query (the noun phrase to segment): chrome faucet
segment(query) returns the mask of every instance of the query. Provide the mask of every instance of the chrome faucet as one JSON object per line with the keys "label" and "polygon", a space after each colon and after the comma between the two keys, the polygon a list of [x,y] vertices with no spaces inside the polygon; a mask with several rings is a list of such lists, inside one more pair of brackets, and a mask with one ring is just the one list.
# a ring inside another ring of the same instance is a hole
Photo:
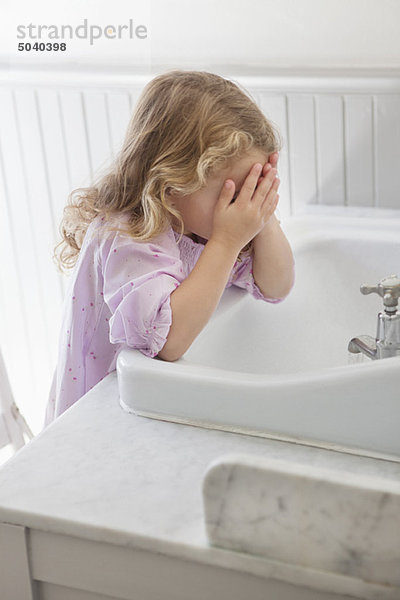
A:
{"label": "chrome faucet", "polygon": [[396,275],[392,275],[383,279],[376,285],[361,285],[360,290],[362,294],[378,293],[383,299],[384,307],[384,312],[378,313],[378,318],[376,339],[366,335],[362,335],[351,340],[348,345],[348,351],[355,354],[362,353],[374,360],[400,355],[400,314],[397,310],[400,293],[400,278]]}

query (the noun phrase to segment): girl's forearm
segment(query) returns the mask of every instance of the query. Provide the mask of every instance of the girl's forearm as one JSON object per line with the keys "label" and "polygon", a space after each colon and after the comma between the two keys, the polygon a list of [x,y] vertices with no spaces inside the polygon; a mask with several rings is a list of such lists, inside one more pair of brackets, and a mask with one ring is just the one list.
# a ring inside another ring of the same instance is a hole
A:
{"label": "girl's forearm", "polygon": [[183,355],[207,323],[217,306],[227,283],[239,251],[215,239],[210,238],[190,274],[170,295],[170,303],[172,314],[172,322],[166,342],[157,356],[167,361],[175,361]]}
{"label": "girl's forearm", "polygon": [[272,215],[268,222],[263,229],[254,239],[253,276],[256,283],[263,295],[270,298],[283,298],[289,293],[293,285],[294,279],[294,261],[292,252],[289,243],[284,234],[275,215]]}

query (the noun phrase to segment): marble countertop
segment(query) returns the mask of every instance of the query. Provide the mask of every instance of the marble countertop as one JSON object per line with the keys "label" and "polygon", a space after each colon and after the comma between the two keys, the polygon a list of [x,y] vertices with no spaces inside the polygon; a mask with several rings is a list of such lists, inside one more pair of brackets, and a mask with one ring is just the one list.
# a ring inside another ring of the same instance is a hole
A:
{"label": "marble countertop", "polygon": [[51,532],[77,536],[92,540],[145,549],[285,581],[315,589],[351,595],[361,598],[398,598],[396,590],[363,581],[355,577],[291,565],[257,556],[210,546],[206,534],[202,496],[203,479],[209,464],[226,453],[242,453],[291,461],[329,470],[333,469],[398,482],[400,478],[400,464],[289,443],[145,418],[124,412],[119,405],[117,377],[114,371],[21,450],[0,469],[0,521]]}

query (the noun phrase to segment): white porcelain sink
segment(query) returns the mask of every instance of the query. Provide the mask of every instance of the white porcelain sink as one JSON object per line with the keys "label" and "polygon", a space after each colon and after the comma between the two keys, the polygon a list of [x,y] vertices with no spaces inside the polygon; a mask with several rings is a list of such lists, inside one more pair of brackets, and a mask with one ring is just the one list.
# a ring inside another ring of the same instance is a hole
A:
{"label": "white porcelain sink", "polygon": [[281,304],[275,305],[254,299],[245,291],[233,286],[225,291],[217,309],[207,325],[183,357],[174,363],[146,357],[138,350],[125,349],[120,353],[117,364],[121,407],[137,415],[242,433],[285,440],[400,461],[400,357],[349,364],[348,342],[353,337],[365,334],[375,337],[377,316],[382,307],[382,299],[376,295],[362,296],[359,288],[362,283],[378,283],[383,277],[400,272],[400,218],[396,216],[377,216],[373,211],[362,217],[348,209],[341,209],[341,215],[306,214],[286,220],[284,230],[292,246],[296,263],[296,283],[291,293]]}

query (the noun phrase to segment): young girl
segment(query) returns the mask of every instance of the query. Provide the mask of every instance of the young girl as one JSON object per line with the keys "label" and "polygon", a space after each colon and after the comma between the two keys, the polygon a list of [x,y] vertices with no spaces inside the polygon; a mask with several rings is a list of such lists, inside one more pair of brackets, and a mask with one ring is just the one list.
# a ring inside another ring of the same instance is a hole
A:
{"label": "young girl", "polygon": [[216,307],[225,288],[233,284],[245,289],[257,299],[277,304],[288,295],[294,280],[294,262],[290,247],[274,214],[279,199],[276,166],[280,147],[273,127],[250,97],[233,82],[208,72],[175,70],[157,76],[144,88],[128,127],[122,148],[110,170],[94,186],[73,191],[60,228],[63,239],[55,248],[61,248],[57,258],[61,268],[75,267],[65,299],[58,358],[46,412],[45,427],[115,368],[119,351],[125,346],[138,349],[147,356],[173,362],[183,355],[206,324]]}

